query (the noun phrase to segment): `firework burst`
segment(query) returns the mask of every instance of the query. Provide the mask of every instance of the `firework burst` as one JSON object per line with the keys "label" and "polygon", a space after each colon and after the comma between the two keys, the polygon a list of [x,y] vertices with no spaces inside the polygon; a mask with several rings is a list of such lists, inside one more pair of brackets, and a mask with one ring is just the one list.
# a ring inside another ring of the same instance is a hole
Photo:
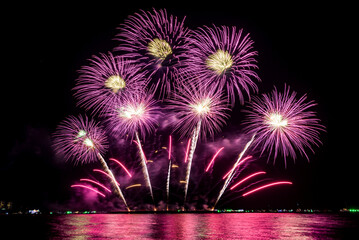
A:
{"label": "firework burst", "polygon": [[89,120],[87,116],[84,117],[80,115],[80,117],[70,116],[61,122],[58,126],[56,131],[54,135],[53,145],[56,153],[67,161],[72,161],[76,164],[81,163],[83,164],[95,161],[97,160],[99,154],[105,153],[108,147],[108,142],[105,133],[94,120]]}
{"label": "firework burst", "polygon": [[154,100],[152,95],[143,93],[141,94],[128,96],[124,98],[122,102],[114,106],[112,110],[108,114],[108,121],[107,119],[108,127],[112,133],[112,134],[117,135],[124,137],[128,136],[130,139],[134,139],[136,134],[140,134],[144,139],[146,134],[151,133],[155,128],[158,122],[157,120],[161,113],[156,105],[156,100]]}
{"label": "firework burst", "polygon": [[250,97],[251,90],[257,91],[257,87],[255,82],[260,80],[254,69],[257,68],[255,57],[258,53],[253,50],[253,42],[248,35],[244,35],[242,28],[238,32],[235,27],[230,28],[225,26],[218,27],[214,25],[212,28],[205,26],[193,32],[191,36],[191,41],[194,47],[190,51],[190,56],[188,65],[190,70],[197,73],[205,86],[212,87],[220,90],[225,89],[227,93],[229,102],[234,105],[237,96],[242,104],[244,101],[244,93]]}
{"label": "firework burst", "polygon": [[255,136],[252,147],[261,149],[261,154],[268,149],[269,157],[274,153],[274,162],[279,153],[283,154],[286,163],[286,157],[289,156],[296,160],[296,149],[300,154],[305,156],[309,160],[306,150],[308,148],[313,152],[312,144],[317,146],[322,143],[319,138],[319,132],[324,130],[324,126],[320,124],[315,112],[309,110],[317,104],[313,101],[306,102],[307,96],[304,95],[298,99],[296,97],[296,92],[292,91],[286,85],[283,93],[279,92],[275,87],[271,94],[263,94],[262,97],[255,97],[246,111],[248,115],[245,130],[250,134]]}
{"label": "firework burst", "polygon": [[96,113],[98,112],[101,114],[107,111],[111,108],[113,104],[124,99],[126,96],[136,94],[145,87],[145,83],[144,78],[145,74],[140,70],[138,66],[121,57],[114,56],[110,53],[107,55],[101,53],[100,57],[95,56],[90,60],[90,64],[87,66],[83,66],[80,71],[79,69],[80,75],[73,90],[75,91],[74,96],[78,101],[78,105],[85,108],[87,110],[91,110]]}
{"label": "firework burst", "polygon": [[119,28],[120,32],[117,37],[120,43],[114,50],[120,51],[123,55],[139,64],[148,71],[147,78],[151,81],[154,92],[158,89],[159,93],[163,95],[170,92],[173,84],[171,83],[172,77],[177,70],[183,67],[182,61],[187,58],[187,53],[190,47],[188,38],[189,30],[184,27],[184,19],[181,21],[172,15],[168,15],[165,9],[157,11],[154,8],[153,11],[142,11],[133,15],[128,17],[124,24]]}

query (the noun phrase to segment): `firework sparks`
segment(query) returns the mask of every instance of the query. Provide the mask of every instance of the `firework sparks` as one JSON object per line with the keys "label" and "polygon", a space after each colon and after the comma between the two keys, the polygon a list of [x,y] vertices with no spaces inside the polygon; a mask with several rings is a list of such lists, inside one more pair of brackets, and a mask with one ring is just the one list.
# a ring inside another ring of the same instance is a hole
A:
{"label": "firework sparks", "polygon": [[258,171],[260,172],[256,172],[246,177],[238,182],[229,189],[232,190],[240,185],[246,181],[258,175],[262,174],[266,174],[266,172],[262,171]]}
{"label": "firework sparks", "polygon": [[74,184],[76,185],[71,185],[72,188],[76,188],[76,187],[88,189],[102,196],[102,197],[106,197],[104,196],[106,195],[101,192],[91,187],[84,185],[78,184]]}
{"label": "firework sparks", "polygon": [[125,188],[127,189],[125,190],[136,187],[140,187],[143,185],[139,184],[135,184],[131,185]]}
{"label": "firework sparks", "polygon": [[260,187],[254,189],[243,194],[242,196],[244,197],[248,195],[258,191],[272,186],[284,184],[290,184],[291,186],[292,182],[286,181],[278,181],[280,182],[276,182],[264,185]]}
{"label": "firework sparks", "polygon": [[144,78],[145,74],[139,67],[121,57],[115,57],[110,53],[107,55],[101,53],[100,57],[94,56],[89,65],[81,68],[79,77],[74,88],[74,96],[78,101],[78,105],[85,108],[87,110],[91,110],[95,113],[103,114],[109,111],[113,106],[113,104],[119,101],[121,102],[124,97],[139,93],[144,88],[145,84]]}
{"label": "firework sparks", "polygon": [[248,156],[246,157],[242,160],[235,163],[233,167],[224,175],[222,179],[224,180],[225,179],[233,172],[234,172],[237,167],[238,167],[247,160],[251,158],[252,158],[252,156]]}
{"label": "firework sparks", "polygon": [[184,162],[186,163],[188,159],[188,155],[191,144],[191,138],[189,138],[188,141],[186,150],[185,154],[185,158]]}
{"label": "firework sparks", "polygon": [[190,47],[188,38],[189,30],[184,27],[184,18],[181,22],[175,16],[167,14],[166,10],[158,10],[153,9],[153,11],[142,11],[131,16],[127,19],[123,25],[119,28],[121,32],[117,36],[117,40],[121,41],[115,50],[120,51],[125,57],[134,61],[142,66],[148,72],[147,77],[150,80],[155,92],[158,88],[160,94],[164,95],[169,93],[173,87],[173,83],[171,81],[172,77],[179,69],[183,68],[183,60],[187,59],[187,53]]}
{"label": "firework sparks", "polygon": [[246,152],[249,147],[252,143],[254,139],[254,135],[251,139],[245,146],[241,153],[240,153],[238,158],[236,162],[228,175],[222,188],[218,196],[213,208],[215,208],[216,205],[227,188],[231,181],[234,175],[234,172],[237,167],[240,163],[243,156]]}
{"label": "firework sparks", "polygon": [[230,28],[225,26],[218,27],[214,25],[211,27],[204,27],[192,32],[192,43],[194,47],[190,49],[189,67],[193,72],[197,73],[204,84],[209,87],[217,88],[220,90],[225,89],[227,93],[229,102],[231,102],[233,107],[237,96],[242,104],[244,101],[244,91],[249,97],[252,90],[257,92],[257,87],[254,80],[260,80],[254,69],[257,69],[256,60],[257,51],[253,51],[253,42],[248,35],[244,35],[242,28],[238,32],[235,27]]}
{"label": "firework sparks", "polygon": [[110,192],[111,194],[111,190],[106,187],[102,184],[98,182],[91,179],[80,179],[80,181],[90,182],[95,184],[99,186],[108,192]]}
{"label": "firework sparks", "polygon": [[118,135],[124,137],[128,136],[132,140],[138,131],[144,139],[145,135],[152,132],[157,124],[157,119],[161,114],[152,95],[143,94],[129,96],[125,98],[122,103],[114,107],[113,111],[109,112],[108,115],[107,125],[113,135]]}
{"label": "firework sparks", "polygon": [[309,160],[308,156],[305,150],[307,147],[313,152],[312,144],[317,146],[321,143],[319,139],[319,131],[324,130],[323,126],[319,124],[320,120],[316,117],[316,113],[309,110],[316,105],[313,101],[306,102],[306,94],[297,100],[295,91],[291,92],[289,87],[285,86],[283,93],[279,92],[275,87],[271,94],[263,94],[261,98],[255,97],[250,104],[249,110],[247,110],[248,116],[246,123],[247,125],[245,129],[249,134],[255,134],[256,137],[253,143],[254,148],[260,147],[262,155],[267,149],[269,152],[268,158],[274,153],[274,162],[280,152],[282,154],[286,165],[286,157],[291,156],[295,161],[296,157],[296,149],[300,154],[305,156]]}
{"label": "firework sparks", "polygon": [[87,116],[84,117],[80,115],[79,117],[70,116],[63,121],[59,124],[56,131],[53,136],[53,143],[54,149],[58,156],[62,157],[67,161],[71,161],[75,164],[84,164],[98,160],[97,159],[97,154],[99,153],[103,154],[107,150],[108,146],[107,139],[105,133],[95,121],[89,120]]}
{"label": "firework sparks", "polygon": [[214,163],[215,158],[217,157],[220,152],[225,148],[223,147],[221,147],[214,155],[210,162],[205,170],[205,172],[208,172],[210,168]]}
{"label": "firework sparks", "polygon": [[113,158],[109,158],[109,160],[115,162],[116,163],[123,168],[130,178],[132,177],[132,175],[126,167],[118,160]]}

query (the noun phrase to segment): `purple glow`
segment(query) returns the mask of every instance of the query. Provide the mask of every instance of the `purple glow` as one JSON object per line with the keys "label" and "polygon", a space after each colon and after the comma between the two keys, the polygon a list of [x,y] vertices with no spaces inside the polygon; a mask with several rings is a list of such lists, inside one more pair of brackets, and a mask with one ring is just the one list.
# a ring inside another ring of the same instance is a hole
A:
{"label": "purple glow", "polygon": [[117,103],[119,100],[121,103],[123,98],[129,95],[137,94],[142,91],[145,86],[144,74],[140,67],[121,57],[113,56],[109,51],[108,55],[102,54],[99,57],[95,56],[90,60],[90,64],[87,66],[83,66],[79,72],[80,76],[76,81],[76,85],[74,88],[74,95],[78,102],[77,104],[88,111],[91,110],[95,113],[103,114],[112,108],[113,104]]}
{"label": "purple glow", "polygon": [[229,102],[234,105],[237,96],[242,104],[244,101],[244,93],[250,97],[250,91],[257,91],[257,85],[253,80],[261,81],[253,69],[257,69],[256,60],[257,52],[253,50],[253,43],[248,34],[244,34],[242,29],[238,30],[234,27],[230,28],[225,26],[218,27],[214,25],[210,27],[205,26],[192,32],[191,37],[193,46],[190,50],[189,66],[190,70],[197,74],[202,83],[206,86],[218,89],[219,91],[226,90]]}
{"label": "purple glow", "polygon": [[[214,91],[208,90],[207,92],[204,88],[196,87],[189,82],[182,84],[177,90],[169,101],[169,109],[174,112],[174,116],[177,121],[173,123],[175,132],[176,130],[180,133],[181,137],[190,137],[198,124],[200,123],[201,127],[199,132],[203,139],[204,139],[208,133],[211,136],[220,131],[222,126],[225,124],[225,119],[229,116],[226,112],[230,110],[227,103],[220,91]],[[184,81],[191,81],[191,79],[187,79]]]}
{"label": "purple glow", "polygon": [[286,165],[286,157],[290,155],[295,160],[296,154],[295,150],[297,150],[309,160],[308,156],[305,151],[305,148],[309,148],[314,153],[311,143],[317,146],[321,143],[319,139],[319,131],[324,130],[324,126],[318,123],[321,121],[316,117],[316,113],[310,109],[316,105],[313,101],[305,102],[307,97],[305,94],[297,100],[295,91],[290,91],[289,87],[285,86],[283,93],[279,92],[275,87],[271,94],[263,94],[262,97],[254,97],[250,105],[246,122],[247,125],[245,129],[248,133],[255,136],[253,147],[261,149],[261,155],[265,150],[269,150],[269,157],[274,151],[274,162],[279,152],[283,155]]}
{"label": "purple glow", "polygon": [[157,119],[161,114],[152,95],[148,95],[143,93],[144,94],[130,96],[125,98],[122,103],[115,106],[113,110],[108,115],[108,127],[114,135],[118,135],[122,137],[128,137],[131,139],[133,139],[137,131],[144,139],[147,133],[151,133],[155,128],[157,124]]}
{"label": "purple glow", "polygon": [[70,116],[61,122],[58,126],[56,131],[53,136],[53,143],[54,149],[57,155],[63,158],[67,161],[73,161],[75,165],[79,163],[83,164],[95,161],[98,159],[98,154],[102,154],[107,151],[108,145],[107,139],[105,133],[94,120],[89,120],[87,116],[83,117],[84,116],[79,115],[79,117]]}
{"label": "purple glow", "polygon": [[172,79],[177,70],[184,67],[182,61],[187,58],[187,53],[190,47],[188,38],[189,30],[184,27],[184,19],[181,21],[172,15],[168,15],[166,9],[156,11],[154,8],[152,11],[141,11],[130,16],[124,21],[126,22],[119,27],[120,33],[116,36],[119,41],[119,45],[114,49],[122,54],[121,55],[141,65],[141,67],[147,71],[147,77],[150,81],[154,91],[158,90],[162,94],[168,94],[173,87]]}

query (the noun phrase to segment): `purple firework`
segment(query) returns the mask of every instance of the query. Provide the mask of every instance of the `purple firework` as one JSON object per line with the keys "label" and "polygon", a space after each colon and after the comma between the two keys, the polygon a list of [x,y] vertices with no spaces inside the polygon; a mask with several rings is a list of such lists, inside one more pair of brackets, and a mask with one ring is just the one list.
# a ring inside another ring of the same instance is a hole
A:
{"label": "purple firework", "polygon": [[261,81],[254,69],[257,69],[256,60],[257,51],[253,51],[253,43],[248,34],[244,35],[243,30],[237,31],[236,27],[231,28],[224,26],[218,27],[214,25],[212,28],[205,26],[193,32],[191,36],[191,41],[194,47],[190,51],[190,56],[188,65],[190,70],[197,73],[202,82],[205,86],[227,91],[228,99],[233,106],[238,95],[240,102],[244,103],[244,91],[249,97],[252,90],[257,91],[257,86],[254,80]]}
{"label": "purple firework", "polygon": [[108,127],[112,133],[123,137],[128,135],[132,140],[137,133],[141,134],[144,139],[146,134],[152,132],[155,128],[157,124],[157,119],[161,113],[156,105],[156,101],[154,100],[152,95],[148,95],[144,93],[143,94],[127,96],[121,104],[114,106],[113,110],[108,115]]}
{"label": "purple firework", "polygon": [[183,60],[187,58],[187,54],[189,49],[189,42],[188,38],[189,30],[184,27],[184,18],[181,22],[171,14],[169,17],[165,9],[157,11],[154,8],[153,11],[142,11],[133,15],[128,17],[124,24],[119,28],[121,32],[116,36],[120,43],[114,50],[120,51],[123,55],[139,64],[148,71],[147,78],[152,82],[152,91],[158,91],[163,95],[170,92],[173,86],[171,82],[173,76],[177,70],[183,67]]}
{"label": "purple firework", "polygon": [[200,126],[202,138],[205,138],[207,133],[211,136],[213,136],[215,132],[219,132],[221,128],[225,123],[225,119],[229,116],[226,112],[229,110],[227,102],[225,98],[221,92],[203,88],[190,83],[186,80],[181,79],[181,82],[188,82],[179,86],[174,94],[169,100],[169,109],[173,110],[176,121],[174,124],[174,129],[179,131],[182,137],[191,135],[200,122]]}
{"label": "purple firework", "polygon": [[53,136],[53,144],[56,154],[68,161],[72,161],[76,164],[81,163],[83,164],[95,161],[97,160],[99,154],[105,153],[108,147],[108,143],[107,138],[104,132],[95,121],[89,120],[87,116],[83,117],[84,116],[79,115],[79,117],[71,116],[62,121],[58,126],[56,131]]}
{"label": "purple firework", "polygon": [[109,51],[108,55],[102,54],[99,57],[95,56],[90,60],[90,64],[87,66],[83,66],[80,71],[80,76],[77,80],[76,86],[74,88],[75,93],[74,96],[78,100],[78,104],[88,110],[92,109],[95,113],[99,112],[102,114],[110,109],[114,103],[120,101],[129,94],[136,94],[144,88],[145,84],[144,77],[144,73],[140,71],[139,67],[121,57],[113,56]]}
{"label": "purple firework", "polygon": [[317,104],[313,101],[306,102],[307,96],[304,95],[298,99],[296,97],[296,92],[290,90],[286,85],[283,93],[279,92],[275,87],[271,94],[263,94],[262,97],[254,97],[253,101],[250,103],[249,110],[245,110],[248,114],[245,130],[250,134],[255,136],[253,143],[253,147],[261,147],[261,154],[268,149],[270,157],[273,152],[275,160],[279,151],[285,158],[290,155],[295,160],[296,154],[295,150],[297,150],[309,160],[308,156],[305,151],[307,147],[313,152],[312,144],[317,146],[322,143],[319,138],[319,131],[324,130],[324,126],[320,124],[315,112],[310,109]]}

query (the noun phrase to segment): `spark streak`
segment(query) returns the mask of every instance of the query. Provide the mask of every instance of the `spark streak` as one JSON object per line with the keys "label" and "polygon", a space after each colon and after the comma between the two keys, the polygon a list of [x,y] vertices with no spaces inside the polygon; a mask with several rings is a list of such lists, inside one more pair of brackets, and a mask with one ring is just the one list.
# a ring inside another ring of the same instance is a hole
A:
{"label": "spark streak", "polygon": [[172,143],[172,137],[170,134],[169,139],[169,145],[168,158],[170,161],[171,157]]}
{"label": "spark streak", "polygon": [[131,185],[127,187],[126,186],[126,190],[134,187],[140,187],[143,185],[139,184],[134,184],[132,185]]}
{"label": "spark streak", "polygon": [[93,183],[101,187],[107,191],[111,193],[111,190],[106,187],[102,184],[98,182],[91,179],[80,179],[80,181],[84,181]]}
{"label": "spark streak", "polygon": [[249,147],[252,143],[254,139],[255,135],[256,134],[254,134],[251,139],[245,146],[241,153],[240,153],[238,158],[234,166],[228,175],[224,184],[218,196],[213,208],[214,209],[219,200],[228,186],[233,177],[234,174],[233,174],[236,168],[239,164],[243,156]]}
{"label": "spark streak", "polygon": [[150,180],[148,171],[146,163],[147,161],[142,148],[138,134],[138,132],[135,133],[136,141],[134,142],[136,142],[139,149],[141,161],[142,169],[146,183],[146,186],[149,188],[150,192],[153,201],[154,203],[154,197],[153,195],[151,182]]}
{"label": "spark streak", "polygon": [[191,138],[189,138],[187,145],[185,156],[185,161],[184,162],[186,163],[188,159],[188,155],[191,143]]}
{"label": "spark streak", "polygon": [[244,182],[257,175],[261,174],[265,174],[267,172],[261,171],[254,173],[248,176],[237,183],[230,188],[230,190],[232,190]]}
{"label": "spark streak", "polygon": [[224,180],[233,170],[234,169],[236,169],[238,167],[247,160],[251,158],[252,158],[252,156],[248,156],[239,162],[235,164],[234,164],[233,168],[224,175],[222,179]]}
{"label": "spark streak", "polygon": [[105,195],[99,191],[95,189],[85,185],[75,184],[76,185],[71,185],[72,188],[76,187],[85,188],[90,190],[94,192],[95,192],[103,197],[105,197]]}
{"label": "spark streak", "polygon": [[217,151],[208,165],[205,171],[206,172],[208,172],[210,167],[213,165],[214,161],[217,156],[224,148],[223,146],[222,148],[221,148]]}
{"label": "spark streak", "polygon": [[112,158],[110,158],[108,159],[115,162],[123,168],[129,176],[131,179],[132,175],[128,170],[121,162],[116,159]]}
{"label": "spark streak", "polygon": [[255,192],[269,187],[282,184],[290,184],[291,186],[292,182],[286,181],[279,181],[281,182],[276,182],[264,185],[260,187],[254,189],[245,193],[242,195],[243,197]]}
{"label": "spark streak", "polygon": [[197,125],[193,132],[190,151],[188,157],[188,163],[187,168],[185,181],[186,181],[185,187],[185,191],[184,202],[186,201],[187,194],[189,182],[190,175],[192,162],[198,139],[200,131],[201,125],[201,120],[199,120]]}

